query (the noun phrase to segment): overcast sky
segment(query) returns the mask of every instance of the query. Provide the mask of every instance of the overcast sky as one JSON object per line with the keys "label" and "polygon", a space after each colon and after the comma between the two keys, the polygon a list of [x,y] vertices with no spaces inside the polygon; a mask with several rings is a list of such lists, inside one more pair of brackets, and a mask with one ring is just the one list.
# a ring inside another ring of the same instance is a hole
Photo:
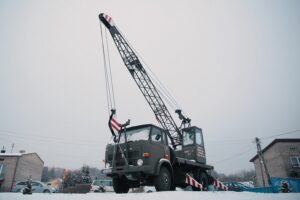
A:
{"label": "overcast sky", "polygon": [[[106,144],[109,140],[111,135],[107,126],[108,120],[100,29],[98,14],[102,12],[109,14],[126,37],[173,96],[186,114],[192,119],[192,124],[203,129],[208,163],[213,165],[218,172],[230,173],[253,168],[253,164],[248,161],[256,154],[256,147],[252,140],[256,137],[266,137],[300,129],[300,1],[283,0],[215,1],[178,1],[171,0],[149,1],[143,0],[129,1],[99,0],[95,1],[55,0],[29,0],[25,1],[0,0],[0,146],[4,145],[10,153],[13,142],[15,146],[13,153],[22,150],[38,153],[44,161],[45,165],[75,169],[85,164],[99,168],[104,166],[103,162]],[[154,115],[126,69],[109,36],[111,59],[117,107],[118,119],[123,122],[130,118],[132,125],[147,123],[156,124]],[[261,140],[263,148],[276,137],[272,137]],[[300,138],[299,131],[281,137]]]}

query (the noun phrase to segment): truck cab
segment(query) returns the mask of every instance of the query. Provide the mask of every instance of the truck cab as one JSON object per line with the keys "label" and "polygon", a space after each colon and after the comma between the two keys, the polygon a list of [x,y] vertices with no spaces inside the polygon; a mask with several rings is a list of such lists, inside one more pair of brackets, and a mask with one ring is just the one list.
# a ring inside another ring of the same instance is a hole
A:
{"label": "truck cab", "polygon": [[[106,147],[106,151],[105,158],[106,168],[104,172],[108,176],[113,178],[113,182],[114,188],[117,193],[126,193],[129,188],[138,187],[141,185],[155,186],[158,191],[169,190],[176,185],[181,186],[185,186],[184,179],[186,172],[195,173],[195,169],[200,174],[199,168],[206,170],[211,167],[206,165],[205,153],[202,133],[201,129],[195,126],[183,129],[183,144],[182,148],[175,151],[169,147],[169,141],[166,133],[163,129],[151,124],[146,124],[144,125],[135,126],[122,130],[119,135],[116,143],[113,139]],[[169,176],[169,183],[161,184],[161,179],[166,180],[161,176]],[[161,175],[162,168],[164,175]]]}
{"label": "truck cab", "polygon": [[132,180],[137,180],[141,178],[141,176],[154,175],[157,173],[157,163],[162,162],[170,162],[170,151],[168,143],[168,139],[165,131],[157,126],[150,124],[136,126],[125,129],[121,132],[118,138],[119,142],[115,144],[113,140],[107,145],[106,150],[105,158],[106,168],[110,168],[112,172],[108,172],[107,175],[112,177],[117,176],[124,175],[127,179]]}

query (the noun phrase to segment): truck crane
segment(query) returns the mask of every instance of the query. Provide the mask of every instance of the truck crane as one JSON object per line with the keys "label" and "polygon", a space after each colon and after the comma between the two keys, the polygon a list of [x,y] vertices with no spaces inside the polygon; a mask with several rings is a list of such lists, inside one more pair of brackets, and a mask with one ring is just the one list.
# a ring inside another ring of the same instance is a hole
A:
{"label": "truck crane", "polygon": [[155,186],[157,191],[164,191],[175,190],[176,186],[184,188],[191,185],[193,190],[207,190],[208,186],[214,179],[209,175],[214,166],[206,165],[206,159],[202,129],[195,126],[191,126],[191,120],[183,115],[180,109],[175,111],[178,115],[182,125],[177,126],[161,96],[158,90],[140,61],[138,56],[116,26],[111,17],[103,13],[99,15],[100,22],[106,27],[110,34],[125,65],[153,112],[161,128],[152,124],[145,124],[136,126],[128,127],[129,122],[122,125],[116,122],[114,124],[114,128],[119,127],[117,135],[113,132],[111,121],[116,110],[112,110],[109,125],[115,140],[106,146],[105,158],[106,168],[102,171],[113,179],[113,186],[116,193],[126,193],[132,188],[143,186]]}

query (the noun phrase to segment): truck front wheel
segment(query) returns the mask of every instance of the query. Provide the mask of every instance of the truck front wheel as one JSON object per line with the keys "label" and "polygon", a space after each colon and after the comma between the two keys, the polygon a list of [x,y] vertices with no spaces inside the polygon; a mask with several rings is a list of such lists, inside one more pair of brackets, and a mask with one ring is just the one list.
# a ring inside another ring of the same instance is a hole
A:
{"label": "truck front wheel", "polygon": [[172,180],[171,175],[169,171],[166,167],[161,167],[159,174],[159,175],[154,178],[154,185],[157,191],[170,191],[172,188]]}
{"label": "truck front wheel", "polygon": [[123,178],[116,177],[114,178],[113,179],[113,187],[115,192],[118,193],[128,193],[129,189],[129,185],[127,183],[128,181]]}

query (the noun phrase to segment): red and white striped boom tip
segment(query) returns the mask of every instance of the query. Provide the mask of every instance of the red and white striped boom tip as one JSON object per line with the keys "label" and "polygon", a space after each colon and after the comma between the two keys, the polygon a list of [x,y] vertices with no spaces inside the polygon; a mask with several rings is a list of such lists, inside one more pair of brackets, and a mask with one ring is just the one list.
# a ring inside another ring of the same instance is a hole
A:
{"label": "red and white striped boom tip", "polygon": [[100,20],[108,29],[115,25],[112,19],[109,15],[102,13],[100,15],[99,13],[99,18]]}

